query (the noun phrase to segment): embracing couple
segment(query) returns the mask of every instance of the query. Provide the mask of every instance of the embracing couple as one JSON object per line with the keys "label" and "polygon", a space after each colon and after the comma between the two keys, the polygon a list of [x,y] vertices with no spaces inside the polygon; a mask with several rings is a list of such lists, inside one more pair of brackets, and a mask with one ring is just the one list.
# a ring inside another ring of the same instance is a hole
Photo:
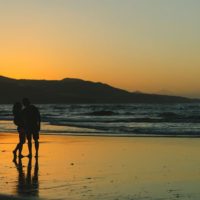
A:
{"label": "embracing couple", "polygon": [[18,102],[14,104],[13,108],[14,122],[17,127],[17,130],[19,134],[19,142],[13,152],[15,159],[17,156],[17,151],[20,158],[24,157],[22,154],[23,145],[26,141],[26,138],[28,141],[28,148],[29,152],[28,157],[31,158],[32,156],[32,138],[34,139],[35,143],[35,149],[36,153],[35,156],[38,157],[39,143],[39,135],[41,119],[39,110],[35,106],[31,104],[29,99],[25,97],[22,101],[22,103]]}

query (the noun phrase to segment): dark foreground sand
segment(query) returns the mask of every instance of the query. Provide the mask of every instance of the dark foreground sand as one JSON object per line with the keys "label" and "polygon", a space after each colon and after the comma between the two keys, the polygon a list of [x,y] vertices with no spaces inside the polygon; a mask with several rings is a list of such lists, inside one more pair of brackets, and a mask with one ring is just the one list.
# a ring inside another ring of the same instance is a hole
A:
{"label": "dark foreground sand", "polygon": [[[17,135],[13,134],[0,134],[0,194],[5,195],[0,197],[0,199],[57,199],[80,200],[159,200],[179,199],[184,200],[190,199],[195,200],[200,200],[200,138],[136,138],[98,137],[78,136],[74,137],[70,136],[51,136],[45,135],[41,136],[41,141],[40,156],[38,160],[34,158],[30,161],[27,157],[12,163],[12,150],[17,142]],[[27,154],[27,146],[24,150],[24,154]]]}
{"label": "dark foreground sand", "polygon": [[21,199],[14,196],[2,195],[0,195],[0,199],[4,200],[2,199],[9,200],[14,200]]}

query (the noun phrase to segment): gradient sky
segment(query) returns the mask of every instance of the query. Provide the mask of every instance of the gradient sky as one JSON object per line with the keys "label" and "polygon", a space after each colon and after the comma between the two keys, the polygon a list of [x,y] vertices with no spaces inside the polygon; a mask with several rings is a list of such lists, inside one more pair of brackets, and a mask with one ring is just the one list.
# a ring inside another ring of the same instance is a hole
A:
{"label": "gradient sky", "polygon": [[61,79],[67,77],[72,77],[95,81],[105,82],[114,86],[133,91],[138,90],[146,92],[157,92],[162,91],[168,93],[174,94],[200,97],[200,0],[0,0],[0,75],[17,78],[52,79]]}

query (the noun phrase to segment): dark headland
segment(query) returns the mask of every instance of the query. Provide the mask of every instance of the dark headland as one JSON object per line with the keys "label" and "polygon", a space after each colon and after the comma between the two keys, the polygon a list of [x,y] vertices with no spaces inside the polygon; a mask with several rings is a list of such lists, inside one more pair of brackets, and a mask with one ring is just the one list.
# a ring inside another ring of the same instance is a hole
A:
{"label": "dark headland", "polygon": [[0,89],[1,93],[0,102],[1,104],[12,103],[20,99],[25,96],[30,98],[35,103],[41,103],[45,104],[50,103],[92,103],[100,104],[103,103],[166,103],[185,103],[200,102],[200,99],[192,99],[183,97],[175,96],[153,94],[137,93],[139,92],[132,93],[125,90],[119,89],[103,83],[97,82],[86,81],[79,79],[68,78],[61,80],[36,80],[14,79],[0,76]]}

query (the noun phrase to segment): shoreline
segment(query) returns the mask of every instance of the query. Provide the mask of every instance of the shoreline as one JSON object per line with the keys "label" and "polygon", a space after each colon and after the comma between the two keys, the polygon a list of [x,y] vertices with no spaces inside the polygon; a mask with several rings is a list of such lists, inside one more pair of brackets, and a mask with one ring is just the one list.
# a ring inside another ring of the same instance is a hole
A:
{"label": "shoreline", "polygon": [[[56,136],[73,137],[98,137],[119,138],[117,137],[122,138],[200,138],[200,135],[192,134],[194,135],[175,135],[153,134],[95,134],[87,133],[89,134],[74,133],[76,134],[70,133],[72,134],[68,133],[47,133],[43,132],[39,134],[41,135],[52,136]],[[9,134],[18,135],[18,133],[16,132],[0,132],[0,136],[1,134],[4,135]]]}

